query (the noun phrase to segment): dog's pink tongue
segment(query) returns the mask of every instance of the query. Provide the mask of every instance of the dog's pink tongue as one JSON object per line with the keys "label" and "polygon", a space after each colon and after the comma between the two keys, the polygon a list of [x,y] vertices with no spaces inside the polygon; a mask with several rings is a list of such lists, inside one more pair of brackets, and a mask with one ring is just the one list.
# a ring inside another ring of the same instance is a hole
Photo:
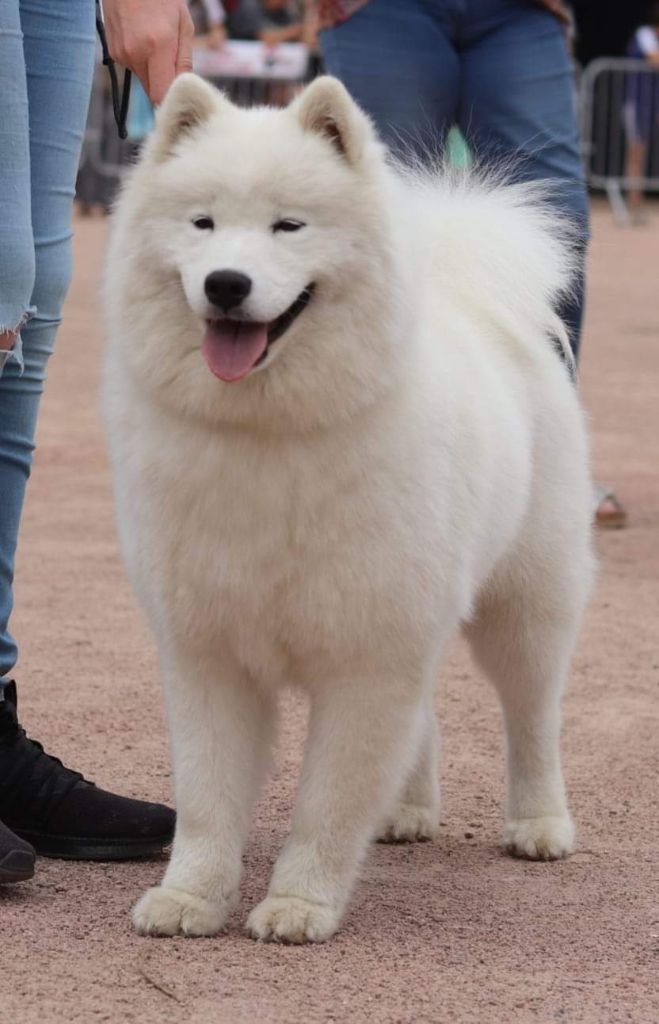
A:
{"label": "dog's pink tongue", "polygon": [[244,377],[252,368],[265,351],[267,344],[267,324],[240,321],[222,320],[209,323],[203,341],[202,351],[207,364],[214,375],[226,382],[235,382]]}

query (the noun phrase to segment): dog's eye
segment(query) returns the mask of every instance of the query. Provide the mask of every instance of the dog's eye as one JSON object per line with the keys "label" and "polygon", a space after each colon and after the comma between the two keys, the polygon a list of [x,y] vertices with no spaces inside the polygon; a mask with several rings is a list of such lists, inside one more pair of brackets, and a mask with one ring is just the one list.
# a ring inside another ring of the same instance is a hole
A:
{"label": "dog's eye", "polygon": [[273,232],[283,231],[286,232],[293,232],[298,230],[305,226],[304,222],[299,221],[291,218],[284,218],[274,223],[272,227]]}
{"label": "dog's eye", "polygon": [[214,226],[214,221],[210,216],[200,216],[196,217],[192,220],[192,224],[197,228],[201,230],[213,230]]}

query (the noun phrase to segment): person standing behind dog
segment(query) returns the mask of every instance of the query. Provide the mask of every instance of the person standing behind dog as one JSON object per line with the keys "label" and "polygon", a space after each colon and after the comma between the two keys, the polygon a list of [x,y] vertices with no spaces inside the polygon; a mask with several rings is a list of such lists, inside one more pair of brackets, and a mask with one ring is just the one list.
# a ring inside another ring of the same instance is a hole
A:
{"label": "person standing behind dog", "polygon": [[[432,159],[442,149],[450,128],[456,124],[480,163],[505,167],[517,181],[550,180],[558,185],[551,200],[573,220],[584,259],[589,235],[589,206],[580,153],[572,66],[567,44],[570,15],[562,0],[405,0],[316,0],[322,55],[327,72],[341,79],[358,103],[370,114],[387,146],[402,159]],[[560,312],[569,332],[574,354],[578,359],[584,304],[584,274],[582,269],[573,294],[566,299]],[[611,488],[599,488],[596,517],[601,526],[622,525],[625,513]]]}
{"label": "person standing behind dog", "polygon": [[659,129],[659,61],[659,2],[654,2],[649,8],[646,22],[635,31],[627,47],[626,55],[632,59],[645,62],[655,73],[630,73],[625,76],[624,122],[627,141],[626,175],[638,182],[628,191],[628,203],[633,224],[641,225],[647,222],[644,206],[644,195],[639,183],[645,175],[648,151]]}
{"label": "person standing behind dog", "polygon": [[[94,787],[28,738],[18,722],[16,685],[10,677],[19,652],[8,628],[13,602],[14,563],[26,484],[30,471],[40,399],[70,277],[72,200],[92,80],[95,39],[95,0],[0,0],[0,95],[4,112],[0,126],[0,221],[4,235],[0,259],[0,882],[13,882],[32,876],[36,852],[74,859],[106,859],[156,852],[172,838],[175,813],[162,805],[121,797]],[[191,69],[192,26],[184,0],[107,0],[103,3],[111,55],[138,74],[152,102],[159,103],[177,73]],[[53,703],[58,700],[58,685],[76,685],[62,664],[53,670]]]}

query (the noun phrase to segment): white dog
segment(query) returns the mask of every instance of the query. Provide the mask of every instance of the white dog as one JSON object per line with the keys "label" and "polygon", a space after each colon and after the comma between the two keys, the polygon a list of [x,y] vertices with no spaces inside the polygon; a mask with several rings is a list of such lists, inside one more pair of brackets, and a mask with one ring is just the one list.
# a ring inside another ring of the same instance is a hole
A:
{"label": "white dog", "polygon": [[267,896],[249,915],[248,930],[259,939],[320,942],[336,932],[370,839],[432,839],[438,826],[437,740],[431,702],[442,650],[461,625],[501,696],[507,732],[509,788],[504,844],[512,854],[541,859],[564,857],[575,844],[559,760],[560,699],[592,575],[587,444],[577,395],[553,342],[567,338],[552,307],[569,282],[571,258],[563,230],[534,189],[403,173],[390,166],[368,120],[335,79],[318,78],[285,110],[240,110],[196,76],[184,75],[171,87],[141,161],[124,188],[113,226],[106,294],[110,334],[105,387],[121,541],[131,579],[155,631],[163,674],[173,749],[178,817],[173,853],[163,883],[147,892],[133,910],[141,933],[208,935],[221,930],[236,900],[252,804],[269,761],[279,688],[303,686],[310,700],[309,734],[290,836],[276,864]]}

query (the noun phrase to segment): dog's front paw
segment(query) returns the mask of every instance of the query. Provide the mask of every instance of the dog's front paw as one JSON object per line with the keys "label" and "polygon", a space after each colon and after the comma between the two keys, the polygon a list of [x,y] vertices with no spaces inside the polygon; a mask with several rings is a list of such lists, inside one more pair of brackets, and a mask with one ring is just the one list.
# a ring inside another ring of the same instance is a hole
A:
{"label": "dog's front paw", "polygon": [[506,824],[502,844],[509,853],[515,856],[538,860],[551,860],[564,858],[575,850],[575,827],[570,817],[566,815],[561,817],[553,816],[513,820]]}
{"label": "dog's front paw", "polygon": [[431,808],[412,804],[400,803],[391,817],[386,820],[376,837],[379,842],[396,843],[427,841],[436,838],[438,834],[438,812]]}
{"label": "dog's front paw", "polygon": [[218,903],[212,902],[180,890],[163,886],[159,886],[148,889],[132,910],[132,920],[137,931],[142,934],[172,936],[178,934],[189,936],[206,936],[215,934],[222,929],[229,914],[230,906],[228,902]]}
{"label": "dog's front paw", "polygon": [[252,937],[264,941],[274,941],[294,943],[321,942],[330,938],[337,930],[340,920],[340,914],[333,908],[325,904],[313,903],[299,897],[266,897],[250,914],[247,923],[247,929]]}

